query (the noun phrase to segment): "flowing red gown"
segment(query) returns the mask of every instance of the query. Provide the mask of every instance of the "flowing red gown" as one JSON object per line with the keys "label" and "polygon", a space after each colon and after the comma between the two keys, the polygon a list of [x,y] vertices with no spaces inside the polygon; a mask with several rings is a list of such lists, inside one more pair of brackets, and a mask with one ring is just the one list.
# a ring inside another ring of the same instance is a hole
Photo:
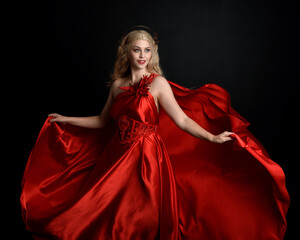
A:
{"label": "flowing red gown", "polygon": [[121,88],[123,92],[116,97],[110,112],[113,121],[106,127],[100,130],[83,128],[65,124],[50,123],[48,118],[39,134],[36,144],[31,153],[23,176],[21,199],[22,215],[27,228],[36,239],[93,240],[151,240],[155,239],[170,240],[268,240],[283,239],[286,229],[286,215],[289,204],[289,196],[285,186],[285,176],[280,166],[271,160],[263,147],[247,129],[249,123],[230,107],[230,96],[225,90],[215,84],[208,84],[194,90],[188,89],[169,81],[171,87],[178,103],[188,116],[212,133],[218,134],[225,130],[233,131],[234,140],[223,144],[217,144],[198,139],[181,130],[172,122],[163,109],[158,113],[153,96],[147,91],[156,74],[151,74],[148,78],[144,77],[135,85]]}

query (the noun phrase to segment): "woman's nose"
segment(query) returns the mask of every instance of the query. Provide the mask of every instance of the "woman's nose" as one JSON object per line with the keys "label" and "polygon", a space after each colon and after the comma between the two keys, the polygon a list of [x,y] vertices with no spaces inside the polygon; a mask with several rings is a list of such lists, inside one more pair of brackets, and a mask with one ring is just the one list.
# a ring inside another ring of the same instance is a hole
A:
{"label": "woman's nose", "polygon": [[144,56],[144,52],[142,51],[140,51],[140,58],[143,58]]}

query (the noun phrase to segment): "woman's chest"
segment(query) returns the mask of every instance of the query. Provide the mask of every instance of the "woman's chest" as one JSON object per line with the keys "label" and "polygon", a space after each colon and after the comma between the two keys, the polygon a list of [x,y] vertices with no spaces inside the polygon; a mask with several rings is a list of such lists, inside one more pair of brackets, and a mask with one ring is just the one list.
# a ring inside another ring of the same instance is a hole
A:
{"label": "woman's chest", "polygon": [[142,95],[138,95],[132,92],[120,92],[116,97],[111,108],[110,113],[111,117],[116,120],[122,115],[125,114],[130,117],[136,120],[151,124],[158,124],[158,113],[156,104],[154,99],[152,95],[148,94],[144,96]]}

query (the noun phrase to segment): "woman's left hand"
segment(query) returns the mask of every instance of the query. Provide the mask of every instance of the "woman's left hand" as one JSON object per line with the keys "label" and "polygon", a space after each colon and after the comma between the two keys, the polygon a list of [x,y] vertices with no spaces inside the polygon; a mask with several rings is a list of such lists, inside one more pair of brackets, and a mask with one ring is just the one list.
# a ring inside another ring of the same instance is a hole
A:
{"label": "woman's left hand", "polygon": [[212,142],[217,143],[222,143],[233,140],[234,139],[230,137],[231,134],[235,134],[232,132],[230,132],[226,131],[218,135],[214,136]]}

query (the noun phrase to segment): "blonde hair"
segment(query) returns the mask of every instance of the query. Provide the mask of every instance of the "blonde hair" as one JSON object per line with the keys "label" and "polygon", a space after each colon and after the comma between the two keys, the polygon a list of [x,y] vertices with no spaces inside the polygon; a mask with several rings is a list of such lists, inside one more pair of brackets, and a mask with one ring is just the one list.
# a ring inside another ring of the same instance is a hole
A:
{"label": "blonde hair", "polygon": [[163,75],[162,69],[159,64],[158,46],[151,35],[145,30],[135,30],[130,32],[125,36],[121,40],[117,53],[117,58],[115,63],[113,72],[111,76],[111,81],[106,84],[110,87],[113,82],[117,79],[125,77],[131,73],[130,62],[130,51],[132,47],[133,42],[137,40],[146,40],[149,42],[152,55],[150,60],[147,66],[148,72],[155,73],[159,75]]}

